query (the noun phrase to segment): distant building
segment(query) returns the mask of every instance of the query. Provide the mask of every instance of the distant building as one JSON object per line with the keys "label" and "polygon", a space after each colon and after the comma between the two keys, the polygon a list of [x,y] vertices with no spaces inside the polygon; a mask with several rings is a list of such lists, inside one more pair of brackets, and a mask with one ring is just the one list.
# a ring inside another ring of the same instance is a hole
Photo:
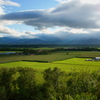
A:
{"label": "distant building", "polygon": [[100,57],[93,57],[93,60],[100,60]]}

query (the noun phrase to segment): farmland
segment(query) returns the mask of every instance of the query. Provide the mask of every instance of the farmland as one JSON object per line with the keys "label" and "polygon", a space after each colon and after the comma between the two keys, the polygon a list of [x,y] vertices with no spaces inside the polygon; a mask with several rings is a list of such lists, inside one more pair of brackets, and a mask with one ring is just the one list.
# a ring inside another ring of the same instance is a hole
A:
{"label": "farmland", "polygon": [[[21,62],[26,63],[24,62],[29,63],[29,68],[30,67],[33,67],[31,66],[30,66],[31,62],[32,64],[36,63],[39,64],[37,63],[45,64],[44,62],[49,62],[47,63],[46,63],[47,65],[52,64],[52,65],[56,64],[60,65],[58,64],[62,65],[61,64],[63,65],[64,64],[68,66],[69,65],[77,66],[81,65],[86,66],[95,66],[99,67],[99,62],[100,64],[99,60],[98,62],[94,61],[89,61],[91,62],[87,61],[84,60],[88,59],[92,59],[92,57],[100,57],[100,52],[83,51],[82,51],[58,51],[60,52],[51,53],[53,54],[43,55],[0,55],[0,64],[1,62],[0,66],[2,66],[2,64],[5,65],[9,65],[13,63],[18,63],[13,65],[17,66],[21,66],[20,63]],[[38,68],[38,65],[37,66]]]}
{"label": "farmland", "polygon": [[[50,67],[52,68],[57,67],[61,69],[63,71],[69,72],[70,71],[73,69],[85,69],[96,70],[100,68],[100,62],[94,61],[84,61],[87,59],[91,59],[91,58],[96,56],[100,56],[100,52],[96,52],[84,51],[58,51],[60,52],[56,52],[48,55],[31,55],[33,56],[29,55],[0,55],[0,67],[19,67],[17,66],[24,67],[30,67],[36,70],[37,71],[36,76],[40,78],[38,78],[41,82],[42,76],[42,74],[41,74],[46,68],[50,68]],[[47,62],[44,62],[45,61]]]}

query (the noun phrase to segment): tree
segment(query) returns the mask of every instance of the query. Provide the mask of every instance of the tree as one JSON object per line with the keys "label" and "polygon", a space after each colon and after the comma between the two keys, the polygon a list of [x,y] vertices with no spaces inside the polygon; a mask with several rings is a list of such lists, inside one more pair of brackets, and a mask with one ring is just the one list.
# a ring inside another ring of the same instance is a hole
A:
{"label": "tree", "polygon": [[44,86],[45,88],[45,92],[47,93],[43,93],[49,96],[47,97],[52,99],[50,100],[54,100],[55,97],[57,100],[64,100],[66,96],[66,85],[65,72],[63,72],[59,69],[56,67],[53,69],[49,68],[45,70],[43,74],[45,80],[45,84]]}
{"label": "tree", "polygon": [[34,91],[36,83],[35,76],[35,70],[31,68],[26,67],[26,68],[19,67],[18,69],[19,75],[19,76],[17,80],[19,91],[18,89],[18,93],[19,97],[18,95],[19,98],[17,99],[21,100],[23,99],[26,100],[30,100],[34,98],[34,97],[33,93],[36,91]]}

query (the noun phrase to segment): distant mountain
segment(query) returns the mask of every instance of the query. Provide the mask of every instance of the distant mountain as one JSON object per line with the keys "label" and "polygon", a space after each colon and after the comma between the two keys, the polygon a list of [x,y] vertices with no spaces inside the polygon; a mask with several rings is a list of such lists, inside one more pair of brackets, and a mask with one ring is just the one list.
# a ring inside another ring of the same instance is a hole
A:
{"label": "distant mountain", "polygon": [[89,39],[83,38],[85,39],[82,39],[75,41],[75,44],[100,44],[100,40],[95,38],[87,38]]}
{"label": "distant mountain", "polygon": [[60,40],[55,38],[54,40],[50,39],[47,39],[47,37],[44,41],[44,39],[35,38],[31,39],[33,38],[29,39],[30,38],[26,39],[28,38],[21,39],[23,38],[17,38],[11,37],[13,38],[9,37],[1,37],[0,40],[0,44],[55,44],[59,42]]}
{"label": "distant mountain", "polygon": [[83,37],[84,38],[80,37],[82,38],[76,37],[70,38],[72,37],[68,38],[67,37],[64,39],[60,39],[56,37],[51,37],[53,36],[49,37],[46,37],[45,35],[45,38],[35,38],[31,39],[33,38],[29,39],[30,38],[26,39],[28,38],[21,39],[23,38],[8,37],[1,37],[0,40],[0,44],[100,44],[100,39],[88,37],[89,38]]}
{"label": "distant mountain", "polygon": [[1,37],[0,40],[0,44],[12,44],[10,43],[15,42],[19,40],[18,38],[12,37]]}
{"label": "distant mountain", "polygon": [[95,38],[94,39],[92,38],[82,38],[80,39],[70,39],[62,41],[62,44],[100,44],[100,40]]}
{"label": "distant mountain", "polygon": [[37,39],[20,39],[15,42],[11,42],[11,44],[44,44],[48,41],[46,41],[39,39],[35,38]]}

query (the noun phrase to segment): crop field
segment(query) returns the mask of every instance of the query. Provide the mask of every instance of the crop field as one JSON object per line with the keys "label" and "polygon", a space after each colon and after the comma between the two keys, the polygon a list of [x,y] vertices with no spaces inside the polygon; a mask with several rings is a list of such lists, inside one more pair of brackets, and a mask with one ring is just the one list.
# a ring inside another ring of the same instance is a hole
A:
{"label": "crop field", "polygon": [[100,52],[96,52],[84,51],[59,51],[61,52],[57,52],[47,55],[31,55],[33,56],[29,55],[0,55],[0,63],[4,63],[18,61],[24,61],[22,60],[31,61],[45,61],[49,62],[58,61],[71,58],[75,57],[88,58],[92,57],[90,58],[95,57],[100,57]]}
{"label": "crop field", "polygon": [[58,60],[62,60],[74,57],[77,55],[72,55],[58,54],[52,54],[50,55],[31,55],[33,56],[29,55],[4,55],[0,56],[0,63],[12,62],[17,61],[27,60],[28,61],[35,61],[33,60],[38,61],[45,61],[49,62]]}

